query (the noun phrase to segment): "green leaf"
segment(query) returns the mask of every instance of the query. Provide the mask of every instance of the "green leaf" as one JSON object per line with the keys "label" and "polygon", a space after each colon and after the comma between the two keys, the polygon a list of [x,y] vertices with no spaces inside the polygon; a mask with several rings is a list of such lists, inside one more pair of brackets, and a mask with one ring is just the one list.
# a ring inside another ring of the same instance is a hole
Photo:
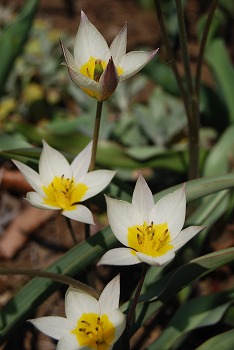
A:
{"label": "green leaf", "polygon": [[[165,275],[154,283],[150,287],[145,294],[140,297],[140,302],[137,307],[136,312],[135,324],[133,328],[133,333],[150,317],[164,305],[166,305],[177,293],[188,285],[200,278],[221,267],[234,261],[234,248],[229,248],[223,250],[202,256],[193,260],[189,263]],[[126,310],[129,304],[127,303],[122,306],[122,310]]]}
{"label": "green leaf", "polygon": [[190,216],[186,222],[186,226],[195,225],[203,225],[207,228],[197,235],[193,240],[192,245],[198,255],[201,251],[203,247],[203,243],[212,226],[223,214],[227,212],[229,205],[230,191],[226,190],[204,197],[204,199],[211,199],[207,201],[202,200],[195,212]]}
{"label": "green leaf", "polygon": [[3,91],[6,81],[12,69],[15,60],[21,52],[26,41],[36,13],[39,4],[39,0],[28,0],[24,6],[21,12],[16,19],[14,23],[4,30],[0,38],[0,51],[1,55],[0,74],[0,96]]}
{"label": "green leaf", "polygon": [[233,350],[234,338],[234,331],[232,328],[232,330],[225,332],[211,338],[196,349],[197,350],[211,350],[209,349],[216,350]]}
{"label": "green leaf", "polygon": [[167,92],[175,96],[179,96],[179,89],[175,78],[171,68],[170,65],[166,65],[165,63],[161,63],[157,61],[153,60],[150,62],[144,67],[143,71],[160,86],[164,88]]}
{"label": "green leaf", "polygon": [[181,344],[181,336],[188,335],[188,331],[189,332],[198,328],[212,325],[220,321],[226,311],[231,303],[233,298],[233,291],[226,291],[210,295],[198,297],[188,301],[181,306],[177,310],[168,324],[162,335],[147,349],[152,350],[162,350],[160,349],[168,350],[172,348],[177,349]]}
{"label": "green leaf", "polygon": [[[194,180],[187,182],[186,189],[186,196],[187,202],[188,202],[201,198],[210,194],[218,192],[221,190],[228,189],[234,187],[234,174],[229,174],[227,175],[220,176],[214,177],[202,178]],[[155,201],[157,201],[164,196],[169,193],[178,189],[180,185],[175,185],[156,194],[154,196]]]}
{"label": "green leaf", "polygon": [[205,53],[205,59],[215,76],[217,83],[218,88],[219,86],[219,91],[223,98],[226,102],[228,108],[230,121],[234,123],[234,101],[233,97],[234,79],[234,69],[232,64],[223,39],[218,38],[211,41],[207,47]]}
{"label": "green leaf", "polygon": [[[169,151],[163,154],[156,154],[159,152],[154,153],[154,157],[144,160],[138,160],[128,154],[128,150],[120,146],[116,143],[105,141],[100,141],[97,154],[97,164],[103,168],[124,169],[138,169],[144,167],[154,167],[170,169],[180,172],[185,172],[187,168],[187,152],[179,151]],[[69,138],[65,138],[55,135],[46,135],[46,137],[42,137],[38,132],[36,138],[38,142],[43,138],[52,146],[58,149],[62,149],[75,155],[87,144],[87,137],[80,135],[77,138],[77,133],[73,135],[69,135]],[[40,149],[35,149],[34,151],[25,149],[11,149],[9,150],[0,151],[1,156],[8,159],[18,159],[22,161],[22,156],[25,157],[29,156],[29,160],[31,161],[31,156],[33,152],[35,155],[35,159],[38,159],[40,154]],[[26,157],[24,162],[27,162]]]}
{"label": "green leaf", "polygon": [[224,323],[233,328],[234,328],[234,305],[232,305],[227,312],[224,318]]}
{"label": "green leaf", "polygon": [[234,125],[230,125],[225,131],[222,135],[219,140],[211,150],[206,159],[203,175],[206,176],[212,176],[219,175],[227,173],[230,167],[229,160],[229,159],[234,157]]}
{"label": "green leaf", "polygon": [[16,148],[30,147],[30,144],[26,141],[24,139],[20,134],[9,135],[0,133],[0,150],[8,149],[6,150],[8,150]]}

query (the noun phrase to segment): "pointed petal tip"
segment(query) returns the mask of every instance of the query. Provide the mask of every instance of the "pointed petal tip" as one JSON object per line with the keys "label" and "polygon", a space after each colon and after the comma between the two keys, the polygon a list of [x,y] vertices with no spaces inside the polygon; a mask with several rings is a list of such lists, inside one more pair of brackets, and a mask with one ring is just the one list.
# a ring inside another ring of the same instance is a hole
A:
{"label": "pointed petal tip", "polygon": [[200,232],[208,227],[206,226],[194,226],[197,227],[200,231],[198,232]]}
{"label": "pointed petal tip", "polygon": [[48,144],[43,138],[42,140],[42,145],[44,146],[48,146]]}
{"label": "pointed petal tip", "polygon": [[127,32],[127,29],[128,25],[127,20],[123,26],[120,31],[123,32]]}
{"label": "pointed petal tip", "polygon": [[81,16],[84,17],[82,16],[87,17],[84,11],[81,9]]}
{"label": "pointed petal tip", "polygon": [[156,49],[150,52],[148,58],[146,62],[146,64],[151,61],[158,52],[159,50],[159,48]]}
{"label": "pointed petal tip", "polygon": [[61,48],[62,47],[64,46],[61,38],[58,38]]}
{"label": "pointed petal tip", "polygon": [[151,59],[153,57],[158,53],[159,49],[159,48],[156,49],[151,52],[152,57],[151,55]]}
{"label": "pointed petal tip", "polygon": [[66,56],[65,47],[61,39],[59,37],[59,42],[64,56],[66,60]]}
{"label": "pointed petal tip", "polygon": [[19,167],[16,165],[22,162],[19,161],[14,159],[13,159],[10,160],[15,164],[15,166]]}

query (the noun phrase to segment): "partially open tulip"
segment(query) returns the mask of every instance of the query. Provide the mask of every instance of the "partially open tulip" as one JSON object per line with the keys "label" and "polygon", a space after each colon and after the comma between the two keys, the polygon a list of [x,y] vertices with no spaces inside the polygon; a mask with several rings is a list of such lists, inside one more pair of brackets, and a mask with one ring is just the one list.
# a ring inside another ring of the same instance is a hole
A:
{"label": "partially open tulip", "polygon": [[151,52],[139,51],[133,51],[126,54],[127,34],[127,25],[124,26],[116,36],[109,48],[101,34],[91,22],[87,18],[83,11],[81,11],[81,22],[75,39],[74,50],[74,58],[61,41],[61,44],[70,76],[74,83],[82,89],[89,95],[99,101],[103,101],[109,98],[115,90],[119,82],[128,78],[135,74],[147,64],[154,56],[157,53],[158,49]]}

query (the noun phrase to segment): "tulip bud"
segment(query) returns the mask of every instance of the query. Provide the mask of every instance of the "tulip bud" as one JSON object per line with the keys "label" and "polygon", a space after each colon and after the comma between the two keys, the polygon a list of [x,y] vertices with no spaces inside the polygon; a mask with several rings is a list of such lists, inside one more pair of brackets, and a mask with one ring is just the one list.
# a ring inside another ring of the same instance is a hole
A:
{"label": "tulip bud", "polygon": [[108,62],[107,66],[102,75],[99,82],[101,84],[102,88],[102,92],[99,98],[99,101],[103,101],[109,98],[113,93],[116,89],[119,82],[119,78],[118,73],[114,64],[112,57],[111,57]]}

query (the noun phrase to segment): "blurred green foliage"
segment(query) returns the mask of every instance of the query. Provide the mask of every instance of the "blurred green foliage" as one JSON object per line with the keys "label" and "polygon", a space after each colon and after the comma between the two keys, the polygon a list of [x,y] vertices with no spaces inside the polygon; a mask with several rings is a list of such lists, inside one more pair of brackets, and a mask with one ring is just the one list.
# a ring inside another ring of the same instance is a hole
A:
{"label": "blurred green foliage", "polygon": [[[25,4],[21,12],[12,23],[6,25],[4,29],[0,33],[0,51],[1,55],[0,76],[0,95],[4,90],[5,85],[8,77],[13,68],[14,62],[21,53],[25,43],[27,39],[36,13],[38,8],[39,0],[28,0]],[[4,17],[4,8],[3,10],[3,19]]]}

